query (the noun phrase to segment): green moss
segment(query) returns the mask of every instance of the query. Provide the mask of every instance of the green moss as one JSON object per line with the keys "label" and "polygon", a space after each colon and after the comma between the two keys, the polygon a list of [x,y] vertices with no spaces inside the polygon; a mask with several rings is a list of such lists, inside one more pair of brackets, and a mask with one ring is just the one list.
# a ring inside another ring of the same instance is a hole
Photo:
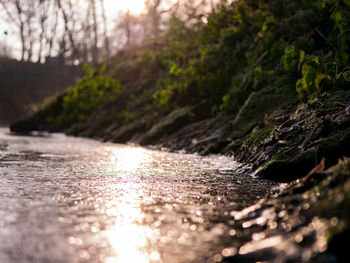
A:
{"label": "green moss", "polygon": [[142,144],[148,144],[158,142],[163,136],[168,135],[178,130],[182,127],[191,123],[192,119],[192,112],[194,107],[187,106],[187,107],[177,109],[169,114],[163,118],[155,125],[141,137],[140,142]]}
{"label": "green moss", "polygon": [[243,147],[257,147],[266,139],[274,135],[272,133],[275,128],[275,126],[271,125],[270,126],[264,127],[265,128],[259,130],[253,131],[248,135],[246,140],[244,142]]}
{"label": "green moss", "polygon": [[251,93],[238,113],[235,118],[233,124],[233,130],[232,136],[237,137],[241,137],[260,121],[262,121],[266,115],[270,114],[274,112],[281,114],[285,106],[289,104],[293,104],[296,100],[294,93],[295,92],[285,85],[278,85],[276,86],[271,86],[263,89],[258,92]]}

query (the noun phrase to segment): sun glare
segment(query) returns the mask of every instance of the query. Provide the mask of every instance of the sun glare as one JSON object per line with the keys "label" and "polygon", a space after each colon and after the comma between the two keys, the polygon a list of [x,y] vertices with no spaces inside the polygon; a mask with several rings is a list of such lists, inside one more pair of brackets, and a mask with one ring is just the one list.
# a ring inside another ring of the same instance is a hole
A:
{"label": "sun glare", "polygon": [[126,147],[124,148],[118,148],[114,149],[114,148],[110,149],[111,154],[110,158],[111,158],[112,163],[114,163],[114,170],[115,172],[122,171],[126,171],[130,172],[135,171],[143,165],[145,165],[150,162],[151,162],[151,157],[150,159],[149,155],[146,150],[140,148]]}
{"label": "sun glare", "polygon": [[143,221],[145,216],[140,207],[140,196],[142,196],[142,189],[137,185],[132,183],[128,184],[123,184],[122,189],[127,192],[127,195],[118,197],[118,200],[113,200],[106,206],[110,207],[107,211],[108,216],[116,216],[116,223],[103,233],[107,239],[112,249],[112,254],[103,261],[106,263],[113,263],[136,262],[141,263],[156,262],[160,262],[160,254],[156,251],[152,249],[152,244],[157,238],[157,232],[148,226],[143,225]]}
{"label": "sun glare", "polygon": [[[107,207],[106,212],[108,216],[115,217],[115,223],[111,225],[103,232],[103,236],[107,239],[112,250],[110,255],[103,259],[103,263],[113,263],[136,262],[141,263],[156,262],[160,262],[160,254],[156,251],[152,249],[152,245],[157,239],[157,232],[148,226],[143,224],[145,216],[141,208],[141,202],[144,197],[143,189],[143,185],[132,181],[128,182],[123,181],[115,186],[115,192],[124,194],[117,194],[115,198],[107,203]],[[105,165],[112,164],[110,168],[116,175],[120,176],[122,172],[127,171],[128,176],[149,163],[152,159],[148,151],[144,149],[140,148],[124,146],[125,147],[111,147],[107,146],[105,149],[108,154],[109,160]]]}
{"label": "sun glare", "polygon": [[114,0],[105,0],[105,7],[108,12],[115,12],[115,13],[119,11],[127,12],[129,10],[131,13],[136,14],[141,14],[145,7],[145,0],[130,0],[126,1]]}

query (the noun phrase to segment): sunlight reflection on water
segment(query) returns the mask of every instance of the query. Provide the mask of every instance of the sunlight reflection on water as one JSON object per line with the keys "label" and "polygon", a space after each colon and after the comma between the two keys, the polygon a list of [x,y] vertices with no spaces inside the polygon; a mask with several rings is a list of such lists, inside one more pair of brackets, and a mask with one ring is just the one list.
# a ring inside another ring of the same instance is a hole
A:
{"label": "sunlight reflection on water", "polygon": [[[160,254],[156,251],[152,251],[150,247],[150,240],[155,239],[155,233],[150,227],[143,224],[145,216],[141,209],[141,198],[143,190],[139,184],[131,183],[124,183],[122,191],[127,193],[127,195],[123,195],[107,204],[108,209],[105,211],[108,215],[117,217],[115,223],[104,233],[113,251],[111,256],[108,257],[103,261],[107,263],[126,262],[137,262],[141,263],[154,262],[160,262]],[[142,166],[145,166],[153,160],[149,152],[142,148],[128,147],[120,148],[106,147],[106,151],[109,152],[110,161],[114,166],[115,172],[134,172]]]}
{"label": "sunlight reflection on water", "polygon": [[141,210],[139,202],[139,194],[141,193],[130,185],[125,185],[126,191],[128,191],[128,195],[121,199],[118,199],[118,203],[113,202],[112,206],[105,212],[109,215],[116,216],[116,221],[115,225],[111,226],[109,230],[105,231],[106,236],[114,253],[114,257],[108,257],[105,262],[107,263],[116,262],[149,262],[154,259],[159,259],[159,254],[156,252],[150,253],[148,241],[154,238],[152,229],[142,224],[145,217]]}
{"label": "sunlight reflection on water", "polygon": [[[0,213],[5,214],[0,220],[0,238],[9,241],[0,245],[0,261],[5,258],[7,262],[25,262],[29,255],[33,262],[101,262],[105,263],[152,262],[205,262],[216,254],[229,255],[236,253],[237,248],[233,246],[235,238],[233,232],[234,215],[229,213],[255,203],[259,197],[264,196],[275,184],[253,179],[246,174],[237,174],[237,170],[240,166],[230,157],[188,155],[162,152],[124,145],[105,144],[91,140],[60,136],[44,137],[11,136],[0,132],[0,153],[2,160],[0,171],[4,176],[0,177]],[[18,251],[19,246],[27,249]]]}
{"label": "sunlight reflection on water", "polygon": [[127,147],[123,148],[109,148],[110,154],[110,161],[115,164],[115,170],[118,171],[126,171],[128,172],[137,170],[141,165],[146,165],[146,164],[151,162],[152,160],[149,153],[145,149],[132,147]]}

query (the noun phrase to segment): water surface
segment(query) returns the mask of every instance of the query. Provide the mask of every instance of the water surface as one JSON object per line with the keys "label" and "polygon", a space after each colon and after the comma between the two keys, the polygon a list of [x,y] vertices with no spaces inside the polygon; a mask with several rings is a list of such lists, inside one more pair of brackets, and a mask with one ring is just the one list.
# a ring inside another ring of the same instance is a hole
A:
{"label": "water surface", "polygon": [[191,155],[161,152],[133,146],[97,142],[93,140],[69,137],[59,134],[41,137],[10,135],[7,129],[0,129],[0,262],[182,262],[214,262],[237,253],[237,240],[234,217],[235,212],[255,203],[278,187],[274,183],[254,178],[248,174],[232,158],[215,156],[203,157],[196,155]]}

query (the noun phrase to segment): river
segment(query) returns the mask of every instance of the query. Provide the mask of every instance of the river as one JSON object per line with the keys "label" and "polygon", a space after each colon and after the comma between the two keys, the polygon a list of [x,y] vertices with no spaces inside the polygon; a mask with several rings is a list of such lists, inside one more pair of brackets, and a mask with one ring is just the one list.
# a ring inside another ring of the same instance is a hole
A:
{"label": "river", "polygon": [[16,136],[9,133],[8,129],[1,128],[0,136],[0,262],[106,262],[218,262],[225,256],[231,256],[237,253],[237,239],[234,216],[236,212],[255,203],[272,191],[278,190],[278,184],[255,178],[247,173],[246,169],[230,158],[221,156],[209,156],[203,157],[196,155],[162,152],[130,145],[121,145],[80,138],[69,137],[62,134],[33,134],[38,136]]}

